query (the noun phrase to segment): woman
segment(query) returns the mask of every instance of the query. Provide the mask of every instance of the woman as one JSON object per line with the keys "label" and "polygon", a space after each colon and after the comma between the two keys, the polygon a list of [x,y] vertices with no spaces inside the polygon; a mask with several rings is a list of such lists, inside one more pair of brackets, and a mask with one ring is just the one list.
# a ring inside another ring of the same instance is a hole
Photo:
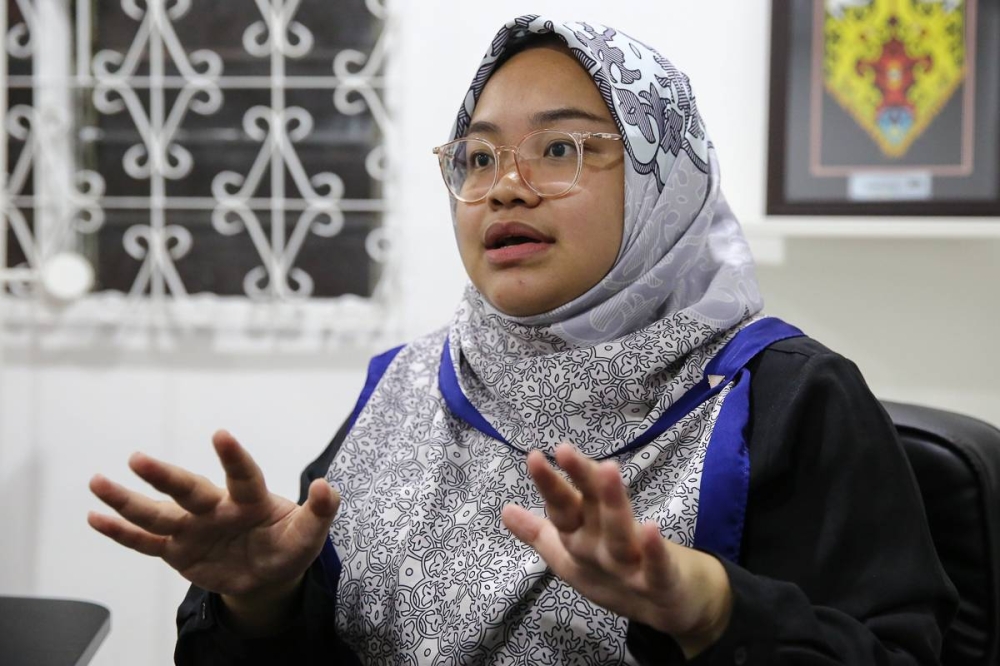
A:
{"label": "woman", "polygon": [[126,519],[91,514],[91,525],[122,544],[162,558],[195,584],[179,611],[178,663],[289,662],[293,659],[383,663],[740,663],[934,664],[955,597],[935,555],[914,485],[891,425],[852,364],[782,322],[764,317],[747,245],[719,189],[718,168],[686,78],[654,50],[610,28],[527,16],[508,23],[494,39],[458,116],[451,141],[435,150],[451,195],[457,244],[471,282],[450,326],[374,359],[355,411],[323,455],[305,472],[302,507],[268,493],[259,469],[228,433],[217,433],[213,442],[228,476],[226,491],[188,472],[138,454],[131,461],[132,470],[176,501],[161,505],[97,476],[92,490]]}

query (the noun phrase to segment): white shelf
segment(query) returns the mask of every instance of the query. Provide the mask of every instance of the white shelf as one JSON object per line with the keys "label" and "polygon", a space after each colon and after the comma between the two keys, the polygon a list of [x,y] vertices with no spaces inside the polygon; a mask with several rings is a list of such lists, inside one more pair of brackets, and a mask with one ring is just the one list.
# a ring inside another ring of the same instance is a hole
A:
{"label": "white shelf", "polygon": [[767,239],[812,238],[869,238],[1000,239],[1000,217],[982,218],[939,218],[883,217],[868,219],[852,217],[825,217],[773,216],[757,221],[744,221],[743,228],[748,237]]}
{"label": "white shelf", "polygon": [[852,217],[828,217],[774,216],[757,221],[742,222],[742,226],[757,263],[763,265],[780,265],[784,263],[787,251],[786,241],[802,239],[875,239],[1000,240],[1000,217],[990,218],[940,218],[882,217],[871,219]]}

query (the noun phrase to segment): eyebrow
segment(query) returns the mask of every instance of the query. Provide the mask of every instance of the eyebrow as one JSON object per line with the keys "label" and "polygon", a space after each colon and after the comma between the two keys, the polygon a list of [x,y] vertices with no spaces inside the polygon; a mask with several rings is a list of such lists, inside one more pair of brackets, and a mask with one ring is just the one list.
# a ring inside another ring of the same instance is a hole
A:
{"label": "eyebrow", "polygon": [[[609,123],[613,122],[608,118],[582,109],[572,107],[564,107],[538,112],[532,115],[529,120],[532,126],[541,127],[563,120],[586,120],[596,122]],[[471,124],[466,133],[488,133],[497,134],[501,133],[500,127],[494,123],[487,121],[476,121]]]}

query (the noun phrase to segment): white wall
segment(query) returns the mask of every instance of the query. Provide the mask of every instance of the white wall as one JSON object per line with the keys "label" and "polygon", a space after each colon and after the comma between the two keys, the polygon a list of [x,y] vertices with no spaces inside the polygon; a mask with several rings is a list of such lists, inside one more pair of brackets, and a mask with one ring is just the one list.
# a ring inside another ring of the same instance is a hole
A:
{"label": "white wall", "polygon": [[[298,470],[319,452],[350,409],[363,377],[364,360],[358,352],[247,354],[220,352],[215,341],[205,336],[179,351],[7,349],[0,374],[0,593],[89,598],[112,607],[113,630],[94,664],[171,664],[174,610],[186,585],[164,565],[116,547],[86,527],[85,511],[98,507],[85,486],[96,470],[134,486],[124,462],[137,448],[219,478],[208,440],[215,427],[230,427],[255,453],[276,491],[295,494]],[[692,77],[702,110],[722,160],[725,190],[737,213],[750,224],[763,220],[765,181],[768,33],[767,0],[674,0],[609,4],[594,0],[485,3],[450,0],[397,1],[396,111],[400,186],[396,210],[403,267],[405,338],[444,324],[463,285],[463,272],[453,247],[447,203],[429,147],[444,141],[470,78],[497,26],[518,13],[546,13],[605,21],[654,45]],[[1000,374],[1000,356],[991,348],[1000,324],[995,286],[1000,275],[1000,242],[986,241],[803,239],[788,242],[784,265],[761,267],[760,278],[770,309],[857,361],[879,395],[924,402],[969,413],[1000,423],[1000,392],[993,378]]]}

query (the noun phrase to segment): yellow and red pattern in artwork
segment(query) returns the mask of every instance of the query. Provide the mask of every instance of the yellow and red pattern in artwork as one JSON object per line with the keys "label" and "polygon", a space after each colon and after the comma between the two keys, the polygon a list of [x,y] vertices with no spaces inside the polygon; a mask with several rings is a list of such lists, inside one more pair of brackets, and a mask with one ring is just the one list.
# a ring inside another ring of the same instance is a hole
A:
{"label": "yellow and red pattern in artwork", "polygon": [[827,0],[824,19],[824,80],[826,89],[873,139],[885,155],[892,158],[901,157],[930,124],[966,77],[966,0]]}

